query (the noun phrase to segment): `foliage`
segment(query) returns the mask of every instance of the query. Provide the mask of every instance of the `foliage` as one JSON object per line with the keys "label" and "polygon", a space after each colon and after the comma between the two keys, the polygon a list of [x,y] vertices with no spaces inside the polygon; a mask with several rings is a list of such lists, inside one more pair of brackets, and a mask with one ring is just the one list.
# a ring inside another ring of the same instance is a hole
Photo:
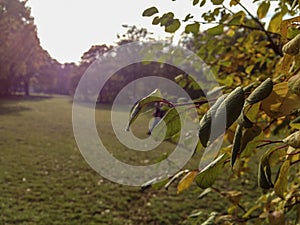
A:
{"label": "foliage", "polygon": [[[209,219],[209,223],[228,224],[243,224],[247,222],[275,224],[290,224],[299,222],[300,192],[299,179],[300,175],[299,164],[300,151],[299,118],[300,107],[299,82],[300,59],[299,54],[300,44],[299,27],[300,17],[294,17],[299,11],[299,1],[278,1],[278,7],[270,1],[253,1],[257,6],[257,15],[252,14],[247,8],[242,1],[231,0],[229,5],[221,0],[211,0],[212,9],[202,14],[203,21],[190,21],[195,17],[189,13],[184,19],[180,20],[171,11],[158,16],[159,10],[154,7],[145,10],[144,16],[154,16],[152,23],[164,27],[166,32],[174,33],[185,23],[185,33],[182,45],[192,50],[209,65],[219,83],[226,86],[225,90],[228,94],[221,96],[209,110],[202,105],[194,104],[198,109],[200,125],[199,140],[204,147],[211,145],[222,133],[214,130],[215,136],[209,141],[211,129],[211,118],[218,118],[218,111],[225,107],[227,114],[227,121],[224,145],[216,159],[206,167],[198,170],[198,175],[188,174],[179,182],[178,193],[190,185],[193,177],[198,186],[205,189],[210,187],[219,193],[233,204],[233,208],[229,208],[227,215],[215,215]],[[258,184],[263,190],[260,198],[248,208],[240,204],[241,194],[233,191],[224,190],[225,194],[214,186],[215,181],[219,172],[229,166],[226,154],[231,154],[232,177],[245,177],[249,169],[247,163],[250,159],[260,157],[257,168],[258,178]],[[204,32],[198,31],[201,24],[216,24]],[[203,1],[193,1],[193,5],[203,7],[207,2]],[[268,23],[261,22],[266,16],[271,18]],[[275,136],[276,140],[267,140],[277,134],[280,129],[281,135]],[[172,106],[169,111],[177,107],[176,103],[169,102]],[[276,7],[275,12],[270,12],[270,7]],[[266,149],[264,153],[259,153],[258,149]],[[294,18],[284,20],[285,16]],[[271,144],[277,146],[267,149]],[[186,84],[180,85],[186,89]]]}

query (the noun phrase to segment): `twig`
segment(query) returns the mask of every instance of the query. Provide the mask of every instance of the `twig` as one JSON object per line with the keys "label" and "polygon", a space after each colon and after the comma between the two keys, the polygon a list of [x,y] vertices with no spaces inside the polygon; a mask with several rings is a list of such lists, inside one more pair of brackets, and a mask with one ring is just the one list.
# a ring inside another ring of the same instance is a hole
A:
{"label": "twig", "polygon": [[279,51],[278,47],[274,42],[269,33],[265,28],[264,26],[259,19],[254,16],[242,3],[239,2],[241,1],[236,0],[235,1],[239,6],[243,8],[248,15],[261,27],[261,29],[266,35],[268,39],[269,40],[273,50],[280,56],[282,57],[283,55],[284,54],[280,51]]}

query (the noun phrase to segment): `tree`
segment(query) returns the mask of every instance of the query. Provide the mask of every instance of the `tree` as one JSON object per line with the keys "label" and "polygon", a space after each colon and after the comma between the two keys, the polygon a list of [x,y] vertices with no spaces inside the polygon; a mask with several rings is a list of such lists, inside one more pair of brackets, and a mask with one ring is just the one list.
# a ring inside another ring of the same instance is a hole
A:
{"label": "tree", "polygon": [[[256,224],[298,224],[300,216],[300,184],[299,180],[300,174],[299,166],[300,148],[299,120],[300,98],[300,60],[299,56],[300,44],[299,17],[283,20],[284,16],[295,16],[299,11],[299,1],[278,1],[278,5],[268,24],[263,24],[262,19],[269,15],[271,1],[257,1],[257,15],[253,15],[241,1],[231,0],[228,6],[221,0],[211,0],[212,9],[202,15],[203,21],[192,21],[193,15],[189,14],[181,20],[177,19],[171,11],[158,16],[159,11],[155,6],[144,10],[143,16],[155,16],[152,24],[164,27],[166,32],[175,33],[183,23],[188,23],[185,27],[185,33],[190,35],[180,43],[195,51],[211,68],[220,84],[225,85],[227,93],[218,98],[211,108],[206,107],[207,99],[196,99],[189,104],[196,106],[199,116],[199,142],[195,152],[210,146],[218,139],[222,132],[215,131],[211,138],[211,118],[220,119],[222,110],[226,111],[226,123],[225,144],[211,163],[204,168],[192,168],[182,171],[165,181],[160,181],[168,187],[176,179],[182,177],[177,186],[178,192],[182,192],[194,182],[206,192],[213,190],[232,203],[232,206],[220,214],[213,213],[204,224],[243,224],[252,222]],[[246,202],[242,200],[243,190],[220,189],[214,185],[221,171],[231,173],[233,178],[243,181],[249,172],[248,161],[258,158],[257,173],[258,186],[264,191],[255,202]],[[179,115],[174,117],[174,110],[181,105],[158,96],[156,91],[142,99],[134,105],[129,122],[130,126],[145,106],[157,101],[168,105],[169,109],[163,119],[168,128],[168,135],[164,138],[168,140],[178,135],[180,128]],[[175,80],[183,87],[196,81],[189,75],[180,75]],[[154,137],[160,140],[159,134],[165,125],[158,123],[152,132]],[[217,24],[202,33],[200,31],[200,24]],[[199,7],[205,5],[206,1],[193,0],[193,5]],[[267,150],[258,156],[258,151],[261,147]],[[232,10],[233,6],[239,6],[240,11]],[[144,187],[152,186],[150,181]],[[280,136],[276,135],[280,130]]]}
{"label": "tree", "polygon": [[0,62],[1,66],[0,73],[1,85],[0,90],[0,94],[10,94],[15,91],[19,91],[21,87],[24,91],[25,95],[29,95],[29,87],[31,78],[35,76],[40,66],[47,60],[49,56],[40,46],[40,45],[33,19],[30,15],[30,9],[24,5],[26,5],[26,1],[9,0],[0,1],[0,30],[1,34],[0,57]]}

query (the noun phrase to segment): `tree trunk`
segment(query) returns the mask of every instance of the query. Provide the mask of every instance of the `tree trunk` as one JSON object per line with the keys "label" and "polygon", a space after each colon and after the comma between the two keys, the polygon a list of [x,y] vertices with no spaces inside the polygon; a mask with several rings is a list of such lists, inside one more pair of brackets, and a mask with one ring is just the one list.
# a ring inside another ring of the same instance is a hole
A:
{"label": "tree trunk", "polygon": [[29,81],[27,80],[25,81],[24,82],[24,90],[25,96],[29,96],[30,94],[29,89],[30,85],[29,87]]}

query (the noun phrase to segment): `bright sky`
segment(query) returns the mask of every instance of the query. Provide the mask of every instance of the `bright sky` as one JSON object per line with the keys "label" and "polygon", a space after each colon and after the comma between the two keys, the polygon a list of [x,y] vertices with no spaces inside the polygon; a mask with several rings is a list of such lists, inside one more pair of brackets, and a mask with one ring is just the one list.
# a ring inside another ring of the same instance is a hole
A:
{"label": "bright sky", "polygon": [[38,35],[40,39],[42,47],[48,51],[50,55],[62,63],[67,62],[78,62],[83,53],[87,51],[92,45],[99,44],[111,44],[115,43],[117,39],[116,35],[125,33],[126,29],[122,28],[122,24],[135,25],[141,27],[145,27],[155,35],[161,37],[166,35],[161,27],[152,25],[152,18],[148,18],[142,17],[142,12],[150,6],[155,6],[159,9],[160,13],[173,11],[178,18],[183,19],[189,13],[200,16],[207,9],[196,6],[192,7],[192,0],[179,0],[175,1],[167,0],[137,0],[117,1],[110,0],[106,1],[102,0],[29,0],[27,4],[30,8],[38,29]]}

